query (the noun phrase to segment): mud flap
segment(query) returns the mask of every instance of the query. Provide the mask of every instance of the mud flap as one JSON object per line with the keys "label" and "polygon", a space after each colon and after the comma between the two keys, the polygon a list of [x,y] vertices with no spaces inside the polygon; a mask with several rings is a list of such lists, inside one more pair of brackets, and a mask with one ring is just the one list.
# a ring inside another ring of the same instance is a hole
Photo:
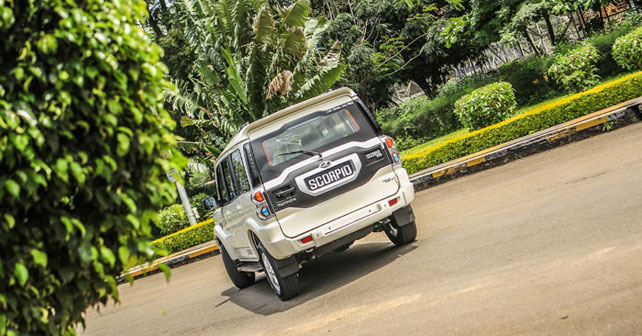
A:
{"label": "mud flap", "polygon": [[412,209],[410,205],[405,207],[397,210],[393,212],[392,216],[389,217],[392,225],[396,228],[402,227],[413,222],[415,220],[415,216]]}
{"label": "mud flap", "polygon": [[278,273],[282,277],[286,277],[293,274],[297,273],[299,270],[299,264],[295,256],[290,257],[282,260],[274,259]]}

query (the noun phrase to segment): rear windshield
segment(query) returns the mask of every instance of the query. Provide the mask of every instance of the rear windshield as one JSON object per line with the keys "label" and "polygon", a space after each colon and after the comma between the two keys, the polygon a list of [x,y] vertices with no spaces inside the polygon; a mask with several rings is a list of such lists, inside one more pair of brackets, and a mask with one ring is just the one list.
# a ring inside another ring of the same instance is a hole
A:
{"label": "rear windshield", "polygon": [[264,182],[277,177],[284,168],[309,158],[310,155],[297,152],[303,150],[321,152],[351,141],[364,141],[374,137],[375,133],[359,107],[352,103],[339,106],[328,111],[321,111],[315,112],[283,125],[279,130],[258,139],[252,140],[252,148],[261,172]]}

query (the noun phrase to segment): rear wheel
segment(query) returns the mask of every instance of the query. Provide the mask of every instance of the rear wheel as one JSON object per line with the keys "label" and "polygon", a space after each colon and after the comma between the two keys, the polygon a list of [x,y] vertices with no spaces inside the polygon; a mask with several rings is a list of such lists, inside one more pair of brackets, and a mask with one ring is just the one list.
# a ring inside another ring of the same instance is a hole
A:
{"label": "rear wheel", "polygon": [[255,281],[255,272],[243,272],[239,271],[235,264],[225,249],[223,245],[219,243],[219,248],[223,260],[224,266],[229,277],[235,286],[241,289],[251,286]]}
{"label": "rear wheel", "polygon": [[401,227],[396,227],[391,223],[388,224],[385,232],[388,237],[395,245],[400,246],[413,242],[416,239],[417,231],[415,220]]}
{"label": "rear wheel", "polygon": [[299,293],[300,289],[298,275],[297,273],[284,277],[282,277],[279,273],[273,258],[272,258],[263,245],[259,242],[257,246],[260,256],[260,260],[267,278],[268,282],[275,293],[283,301],[291,299]]}

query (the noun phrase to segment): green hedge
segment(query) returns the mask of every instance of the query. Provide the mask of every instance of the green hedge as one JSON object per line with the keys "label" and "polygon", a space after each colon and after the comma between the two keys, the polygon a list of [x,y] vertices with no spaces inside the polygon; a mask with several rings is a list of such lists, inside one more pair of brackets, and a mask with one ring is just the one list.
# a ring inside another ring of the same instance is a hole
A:
{"label": "green hedge", "polygon": [[506,82],[497,82],[480,88],[461,98],[456,103],[454,112],[464,127],[471,129],[478,129],[503,121],[512,115],[517,104],[512,85]]}
{"label": "green hedge", "polygon": [[154,241],[154,245],[161,248],[165,248],[169,253],[173,253],[185,250],[186,249],[215,239],[214,230],[215,223],[211,220],[207,220],[196,225],[182,230],[170,235]]}
{"label": "green hedge", "polygon": [[404,166],[410,174],[486,149],[576,118],[623,102],[638,97],[642,96],[642,71],[596,87],[588,91],[560,99],[509,119],[505,121],[451,140],[438,146],[432,147],[404,158]]}
{"label": "green hedge", "polygon": [[629,70],[638,69],[642,69],[642,26],[632,32],[619,38],[613,45],[613,57],[621,67]]}
{"label": "green hedge", "polygon": [[189,226],[189,222],[184,208],[182,204],[175,204],[162,209],[159,213],[159,219],[155,224],[160,230],[160,235],[168,235],[176,232],[185,228]]}
{"label": "green hedge", "polygon": [[548,70],[548,73],[556,82],[564,87],[566,91],[573,92],[580,92],[596,85],[599,81],[600,77],[597,73],[597,63],[601,58],[600,54],[597,48],[590,44],[584,44],[563,55],[556,56],[554,62]]}

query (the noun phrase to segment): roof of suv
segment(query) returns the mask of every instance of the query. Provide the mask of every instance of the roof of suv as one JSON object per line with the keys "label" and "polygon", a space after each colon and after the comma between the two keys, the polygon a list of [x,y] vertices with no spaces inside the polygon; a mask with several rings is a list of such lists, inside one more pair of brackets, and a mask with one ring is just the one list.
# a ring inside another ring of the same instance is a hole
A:
{"label": "roof of suv", "polygon": [[284,117],[297,112],[303,109],[328,100],[341,96],[348,96],[353,97],[357,95],[350,89],[344,87],[331,91],[296,104],[260,119],[244,127],[235,134],[221,153],[219,157],[225,155],[231,147],[233,148],[240,143],[248,139],[250,132],[263,126],[268,125]]}

